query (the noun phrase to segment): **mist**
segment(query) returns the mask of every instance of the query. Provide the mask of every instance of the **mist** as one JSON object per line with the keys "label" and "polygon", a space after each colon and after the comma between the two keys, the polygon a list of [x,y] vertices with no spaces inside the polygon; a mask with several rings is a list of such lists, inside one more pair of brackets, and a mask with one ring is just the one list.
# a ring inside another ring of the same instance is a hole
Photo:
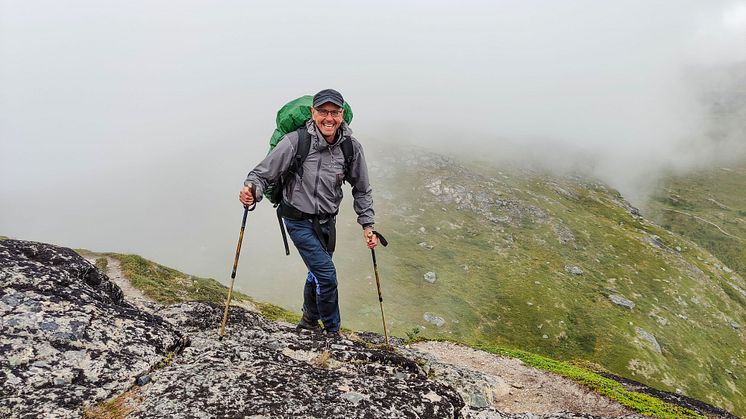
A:
{"label": "mist", "polygon": [[[353,130],[365,147],[397,143],[413,144],[439,151],[514,163],[525,162],[559,170],[583,168],[640,203],[663,173],[679,173],[728,161],[745,153],[744,130],[738,119],[712,120],[710,92],[744,91],[743,77],[728,70],[746,61],[746,1],[627,1],[623,2],[565,1],[378,2],[368,5],[345,2],[133,1],[0,1],[0,235],[98,250],[136,253],[193,274],[227,280],[242,210],[236,196],[247,172],[265,156],[277,109],[290,99],[331,87],[341,91],[354,110]],[[304,278],[299,257],[283,258],[275,217],[268,205],[260,206],[250,217],[239,279],[245,290],[263,298],[280,259],[283,272]]]}

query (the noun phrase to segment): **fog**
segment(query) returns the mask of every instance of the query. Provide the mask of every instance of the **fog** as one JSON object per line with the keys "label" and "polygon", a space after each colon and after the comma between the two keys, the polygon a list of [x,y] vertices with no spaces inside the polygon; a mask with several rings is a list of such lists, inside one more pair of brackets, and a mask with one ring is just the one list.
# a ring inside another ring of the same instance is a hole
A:
{"label": "fog", "polygon": [[[236,194],[246,174],[266,153],[276,110],[289,99],[330,87],[340,90],[356,112],[352,127],[365,146],[402,142],[499,161],[528,162],[560,170],[583,168],[610,183],[639,204],[661,175],[719,164],[744,152],[744,135],[741,124],[713,133],[708,91],[732,91],[733,66],[743,65],[746,55],[746,1],[553,1],[377,2],[366,5],[348,2],[148,1],[0,1],[0,235],[105,251],[134,252],[197,275],[227,280],[241,214]],[[283,253],[274,215],[266,204],[251,215],[238,281],[261,298],[267,277]],[[299,257],[282,259],[284,269],[303,277]]]}

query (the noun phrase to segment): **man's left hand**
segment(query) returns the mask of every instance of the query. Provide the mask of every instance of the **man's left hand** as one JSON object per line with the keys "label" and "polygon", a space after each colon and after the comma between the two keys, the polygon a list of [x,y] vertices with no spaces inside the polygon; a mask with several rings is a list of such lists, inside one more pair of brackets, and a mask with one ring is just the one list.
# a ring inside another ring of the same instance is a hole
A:
{"label": "man's left hand", "polygon": [[373,233],[373,228],[365,228],[363,231],[363,235],[367,245],[369,249],[374,249],[378,245],[379,241],[378,237]]}

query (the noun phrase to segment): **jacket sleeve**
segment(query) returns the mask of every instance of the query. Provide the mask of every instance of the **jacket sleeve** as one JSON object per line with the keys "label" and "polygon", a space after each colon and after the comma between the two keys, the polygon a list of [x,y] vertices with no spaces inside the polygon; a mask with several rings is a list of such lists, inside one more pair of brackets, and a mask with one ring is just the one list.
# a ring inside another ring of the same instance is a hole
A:
{"label": "jacket sleeve", "polygon": [[358,216],[357,221],[361,226],[366,227],[374,224],[374,219],[375,215],[373,207],[372,189],[370,185],[367,165],[362,147],[359,142],[351,138],[355,152],[355,157],[349,172],[349,182],[352,187],[352,193],[354,201],[353,207]]}
{"label": "jacket sleeve", "polygon": [[290,134],[286,135],[279,141],[277,145],[253,170],[249,172],[244,183],[245,187],[252,183],[255,188],[255,201],[260,202],[263,197],[263,192],[269,184],[276,183],[279,178],[287,171],[294,156],[298,140],[296,135]]}

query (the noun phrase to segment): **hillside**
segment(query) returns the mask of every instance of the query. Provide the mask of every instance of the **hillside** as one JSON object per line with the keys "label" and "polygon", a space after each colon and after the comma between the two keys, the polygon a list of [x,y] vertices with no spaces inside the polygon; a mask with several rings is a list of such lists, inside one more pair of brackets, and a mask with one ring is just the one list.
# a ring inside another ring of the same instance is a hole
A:
{"label": "hillside", "polygon": [[[164,306],[131,285],[136,272],[158,280],[163,288],[174,291],[196,284],[212,286],[213,279],[195,280],[180,272],[137,257],[81,251],[87,260],[69,249],[36,242],[9,240],[0,243],[0,310],[3,320],[0,347],[8,356],[0,360],[0,414],[6,417],[73,417],[100,418],[138,417],[249,417],[364,418],[535,418],[638,417],[625,406],[654,417],[730,417],[726,412],[670,394],[656,393],[637,384],[635,392],[626,389],[631,383],[622,384],[579,367],[524,352],[492,347],[486,353],[448,343],[428,342],[406,345],[394,338],[394,348],[381,347],[381,336],[365,332],[333,336],[295,329],[292,323],[271,321],[250,308],[233,307],[225,339],[217,339],[216,329],[223,312],[220,303],[178,300]],[[125,261],[138,259],[135,272]],[[686,407],[678,407],[655,397]]]}
{"label": "hillside", "polygon": [[684,176],[668,176],[645,210],[646,215],[668,230],[689,238],[708,250],[726,264],[729,269],[733,269],[742,277],[746,276],[746,192],[746,161],[730,165],[725,165],[708,170],[703,170]]}
{"label": "hillside", "polygon": [[[376,190],[378,226],[392,244],[378,256],[387,312],[394,333],[453,339],[469,344],[501,344],[561,359],[582,359],[591,361],[616,374],[660,388],[702,399],[742,415],[746,414],[746,380],[742,377],[746,364],[746,303],[744,279],[699,245],[646,219],[616,192],[602,184],[574,176],[561,177],[507,167],[460,162],[437,155],[406,150],[374,160],[375,185],[386,185]],[[371,258],[360,245],[357,231],[339,238],[347,250],[336,255],[347,282],[341,286],[343,298],[349,300],[345,321],[352,327],[380,330],[380,318],[369,272],[355,268],[357,261]]]}

